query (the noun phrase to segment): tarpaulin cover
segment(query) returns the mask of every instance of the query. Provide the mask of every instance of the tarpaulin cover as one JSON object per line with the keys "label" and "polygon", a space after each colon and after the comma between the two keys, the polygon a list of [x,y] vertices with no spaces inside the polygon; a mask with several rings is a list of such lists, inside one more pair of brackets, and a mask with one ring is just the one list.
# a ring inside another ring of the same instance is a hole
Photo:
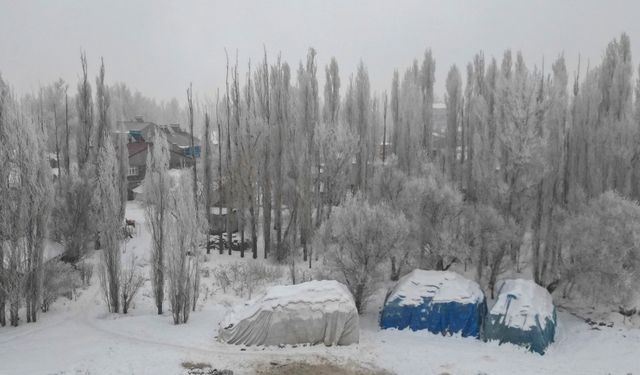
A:
{"label": "tarpaulin cover", "polygon": [[416,269],[401,279],[386,299],[381,315],[380,324],[382,328],[392,328],[403,329],[408,327],[413,330],[427,330],[434,333],[449,334],[459,333],[463,336],[470,336],[479,337],[483,321],[487,310],[485,297],[478,284],[456,273],[447,271],[428,271]]}
{"label": "tarpaulin cover", "polygon": [[270,287],[264,295],[231,313],[222,321],[218,336],[220,340],[232,344],[259,345],[316,344],[323,343],[328,346],[333,345],[347,345],[359,342],[359,317],[352,295],[344,285],[336,281],[312,281],[295,285]]}
{"label": "tarpaulin cover", "polygon": [[484,336],[486,340],[498,340],[501,344],[506,342],[525,347],[533,352],[544,354],[547,348],[554,340],[556,325],[556,311],[550,294],[543,288],[529,280],[515,279],[517,280],[506,280],[499,286],[497,302],[487,316],[484,328]]}

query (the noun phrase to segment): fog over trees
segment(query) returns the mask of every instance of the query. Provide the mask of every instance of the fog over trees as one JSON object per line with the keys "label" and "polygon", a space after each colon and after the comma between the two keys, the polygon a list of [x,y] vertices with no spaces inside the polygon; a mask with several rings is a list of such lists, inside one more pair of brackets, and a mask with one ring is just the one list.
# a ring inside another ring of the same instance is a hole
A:
{"label": "fog over trees", "polygon": [[[11,77],[0,77],[0,326],[36,321],[56,297],[92,277],[85,258],[95,250],[101,251],[97,271],[108,312],[127,314],[142,283],[149,279],[158,315],[169,305],[175,324],[187,323],[199,297],[202,257],[224,257],[233,252],[290,266],[292,283],[320,277],[340,280],[349,287],[361,312],[381,281],[395,280],[415,268],[447,270],[454,266],[473,272],[478,283],[492,297],[500,275],[524,273],[560,298],[581,298],[615,307],[632,304],[640,277],[640,69],[632,64],[630,37],[624,33],[605,46],[602,61],[582,61],[577,71],[568,71],[563,54],[528,67],[521,52],[508,50],[501,56],[487,56],[481,51],[471,55],[467,66],[437,66],[437,55],[428,49],[390,74],[387,92],[372,91],[366,60],[347,68],[332,58],[327,66],[318,66],[318,51],[312,48],[297,62],[266,54],[258,61],[242,61],[236,51],[228,50],[225,86],[197,96],[190,89],[168,102],[158,102],[109,77],[108,62],[80,54],[79,82],[54,81],[35,94],[21,95],[10,88]],[[154,135],[146,163],[143,204],[151,236],[149,246],[150,271],[144,274],[126,251],[125,211],[127,195],[128,150],[122,122],[139,116],[162,125],[179,124],[189,133],[193,166],[176,178],[170,171],[171,148],[161,131]],[[225,211],[216,219],[228,228],[238,225],[237,239],[230,230],[212,234],[212,213]],[[44,259],[46,241],[59,242],[65,250],[60,257]],[[436,68],[446,71],[445,93],[434,92]],[[444,110],[444,121],[435,121],[438,107]],[[313,264],[322,264],[322,275],[313,273]],[[195,156],[197,137],[204,153]],[[324,88],[317,79],[324,73]]]}

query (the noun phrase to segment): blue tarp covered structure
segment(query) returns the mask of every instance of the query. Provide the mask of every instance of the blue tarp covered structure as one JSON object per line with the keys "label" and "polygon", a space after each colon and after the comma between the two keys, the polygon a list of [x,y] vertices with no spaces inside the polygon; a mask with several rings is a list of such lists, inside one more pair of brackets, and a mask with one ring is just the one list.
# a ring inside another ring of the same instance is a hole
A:
{"label": "blue tarp covered structure", "polygon": [[416,269],[401,279],[387,297],[381,315],[380,324],[382,328],[390,328],[420,330],[427,330],[434,333],[447,334],[459,333],[463,336],[479,337],[483,321],[487,311],[486,302],[484,295],[478,284],[456,273],[447,271],[428,271]]}
{"label": "blue tarp covered structure", "polygon": [[529,280],[516,279],[504,281],[499,287],[497,301],[487,316],[484,326],[484,340],[496,340],[501,343],[510,343],[527,348],[532,351],[543,355],[549,345],[554,341],[556,325],[556,311],[550,294],[543,288]]}

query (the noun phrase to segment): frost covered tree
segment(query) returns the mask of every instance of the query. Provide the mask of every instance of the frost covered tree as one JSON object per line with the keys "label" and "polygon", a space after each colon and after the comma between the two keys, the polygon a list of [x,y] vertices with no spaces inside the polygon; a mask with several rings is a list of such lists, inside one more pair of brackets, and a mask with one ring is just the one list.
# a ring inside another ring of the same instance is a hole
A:
{"label": "frost covered tree", "polygon": [[334,56],[332,57],[330,63],[325,68],[325,79],[324,96],[323,119],[323,123],[334,125],[338,120],[340,100],[340,81],[338,64]]}
{"label": "frost covered tree", "polygon": [[170,199],[171,180],[168,174],[169,164],[169,147],[166,139],[160,131],[155,134],[153,145],[147,157],[146,171],[144,183],[144,203],[146,219],[151,231],[151,281],[154,299],[159,316],[163,311],[163,307],[165,280],[165,266],[168,241],[168,234]]}
{"label": "frost covered tree", "polygon": [[197,245],[197,239],[199,227],[197,218],[194,214],[195,206],[191,184],[193,183],[191,174],[186,172],[181,175],[178,185],[170,191],[169,198],[170,204],[168,212],[168,223],[166,232],[167,248],[166,256],[167,286],[168,297],[172,312],[174,324],[186,323],[193,305],[197,301],[193,298],[196,292],[199,268],[198,264],[199,260]]}
{"label": "frost covered tree", "polygon": [[115,152],[110,136],[106,135],[102,148],[98,151],[97,167],[97,176],[96,195],[99,221],[97,226],[99,231],[99,240],[102,252],[99,274],[101,285],[109,311],[115,313],[120,312],[120,278],[122,235],[122,222],[119,217],[121,204],[119,188],[117,183],[119,175]]}
{"label": "frost covered tree", "polygon": [[94,126],[94,108],[91,85],[88,76],[86,54],[81,54],[82,75],[78,87],[78,92],[76,96],[76,106],[78,119],[76,137],[76,155],[77,167],[62,180],[61,196],[58,198],[55,210],[55,216],[63,223],[61,229],[65,250],[64,260],[75,262],[83,256],[88,242],[95,237],[93,194],[94,196],[96,174],[95,167],[96,154],[94,144],[96,136]]}
{"label": "frost covered tree", "polygon": [[322,122],[317,131],[317,142],[319,150],[319,158],[322,165],[322,172],[321,176],[323,189],[323,198],[327,206],[326,213],[327,217],[331,214],[333,207],[341,203],[346,194],[349,189],[351,182],[351,162],[355,156],[357,151],[356,136],[347,127],[340,123],[336,126],[329,123]]}
{"label": "frost covered tree", "polygon": [[467,208],[465,215],[467,235],[466,237],[472,250],[472,255],[476,268],[476,281],[488,291],[493,299],[498,276],[508,269],[509,265],[507,261],[509,257],[510,246],[517,238],[517,227],[512,219],[504,218],[499,211],[489,205],[479,204]]}
{"label": "frost covered tree", "polygon": [[47,226],[51,204],[52,191],[51,174],[46,155],[46,135],[43,128],[38,125],[27,109],[18,102],[0,77],[0,161],[2,165],[0,192],[0,209],[2,213],[0,221],[0,326],[6,325],[5,304],[9,303],[10,322],[11,326],[18,326],[19,314],[23,299],[26,303],[27,322],[35,322],[42,298],[44,240],[47,234]]}
{"label": "frost covered tree", "polygon": [[272,164],[271,157],[272,141],[271,143],[273,129],[272,124],[272,110],[271,97],[270,74],[266,51],[265,50],[263,63],[255,74],[255,85],[257,109],[259,113],[258,119],[262,124],[262,142],[261,151],[263,158],[263,162],[260,167],[262,192],[263,224],[264,257],[267,258],[271,251],[271,229],[272,207]]}
{"label": "frost covered tree", "polygon": [[[421,144],[421,134],[423,130],[423,123],[422,100],[419,83],[417,80],[418,73],[417,63],[405,72],[399,93],[398,116],[398,122],[393,124],[396,127],[394,136],[396,144],[394,147],[398,162],[399,168],[409,175],[416,173],[418,161],[421,157],[422,153]],[[392,111],[393,109],[393,96],[392,94]]]}
{"label": "frost covered tree", "polygon": [[317,71],[316,51],[310,47],[307,56],[306,64],[300,63],[298,71],[298,81],[297,90],[298,94],[296,114],[298,125],[298,136],[294,136],[298,143],[294,152],[299,160],[294,162],[300,164],[296,172],[300,174],[295,179],[297,198],[297,207],[299,214],[300,241],[303,249],[303,260],[307,261],[311,251],[310,247],[312,235],[312,214],[314,199],[312,193],[312,187],[314,179],[313,173],[316,169],[316,144],[315,139],[320,115],[319,110],[318,84],[316,75]]}
{"label": "frost covered tree", "polygon": [[327,220],[323,223],[318,231],[318,235],[326,238],[321,242],[327,246],[325,251],[336,278],[347,285],[354,297],[358,312],[363,313],[369,299],[377,289],[384,273],[384,266],[390,255],[402,249],[404,245],[403,240],[408,234],[408,223],[402,214],[395,213],[385,204],[372,205],[361,195],[349,196],[343,204],[335,209]]}
{"label": "frost covered tree", "polygon": [[211,130],[209,114],[205,113],[205,129],[203,138],[203,163],[204,175],[203,180],[205,209],[204,211],[206,216],[207,226],[206,250],[207,254],[210,254],[211,245],[210,244],[211,218],[212,218],[211,211],[212,203],[213,158],[214,152],[211,137]]}
{"label": "frost covered tree", "polygon": [[78,86],[78,93],[76,99],[78,118],[78,132],[76,142],[78,169],[83,172],[87,164],[92,162],[91,157],[91,151],[95,136],[94,123],[94,110],[91,85],[89,84],[86,54],[81,53],[82,76]]}
{"label": "frost covered tree", "polygon": [[637,203],[621,196],[613,191],[609,191],[591,201],[581,210],[566,221],[562,230],[563,251],[562,258],[562,281],[565,297],[574,292],[598,302],[622,304],[632,304],[640,277],[640,207]]}
{"label": "frost covered tree", "polygon": [[371,156],[375,149],[375,144],[371,143],[370,135],[373,129],[370,119],[371,99],[369,77],[363,62],[360,62],[358,67],[353,95],[354,109],[354,114],[352,128],[354,128],[358,138],[358,150],[356,154],[356,178],[355,185],[356,189],[365,191],[367,188],[368,172]]}
{"label": "frost covered tree", "polygon": [[121,196],[123,192],[122,186],[127,182],[123,180],[120,164],[117,158],[114,143],[111,137],[112,127],[109,115],[110,100],[108,88],[105,83],[105,72],[104,65],[102,62],[99,75],[96,80],[97,128],[97,154],[95,162],[96,182],[95,199],[96,215],[99,243],[102,249],[102,253],[99,274],[101,285],[108,308],[110,312],[119,313],[124,301],[120,301],[121,281],[122,226],[124,215],[124,201]]}
{"label": "frost covered tree", "polygon": [[283,223],[282,215],[283,207],[284,184],[285,144],[287,137],[290,114],[290,70],[288,64],[281,62],[280,57],[277,62],[271,69],[271,80],[272,100],[275,124],[274,149],[274,222],[276,234],[276,259],[282,263],[287,256],[283,242],[283,233],[282,229]]}
{"label": "frost covered tree", "polygon": [[435,60],[430,49],[427,49],[424,54],[423,62],[422,63],[419,74],[419,84],[422,97],[422,122],[423,126],[421,134],[421,142],[422,148],[431,156],[432,150],[433,118],[434,88],[435,78]]}
{"label": "frost covered tree", "polygon": [[461,226],[459,220],[463,206],[461,194],[453,187],[447,181],[432,165],[425,163],[424,170],[421,175],[408,178],[404,183],[403,188],[398,197],[398,206],[409,222],[410,234],[410,246],[418,250],[414,264],[426,269],[447,270],[454,262],[462,262],[466,257],[465,250],[460,231]]}
{"label": "frost covered tree", "polygon": [[460,124],[460,115],[462,103],[462,83],[459,71],[454,64],[448,74],[446,83],[447,93],[445,99],[447,107],[446,147],[446,156],[445,165],[450,181],[457,181],[457,166],[458,128]]}

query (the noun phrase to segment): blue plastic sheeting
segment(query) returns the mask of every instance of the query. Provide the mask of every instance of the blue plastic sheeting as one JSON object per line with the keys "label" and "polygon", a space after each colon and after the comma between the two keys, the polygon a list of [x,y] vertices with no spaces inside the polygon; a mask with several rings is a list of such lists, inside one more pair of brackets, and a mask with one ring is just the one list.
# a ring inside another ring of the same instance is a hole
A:
{"label": "blue plastic sheeting", "polygon": [[[201,151],[201,147],[198,145],[196,145],[193,147],[194,153],[193,153],[195,157],[200,157]],[[188,147],[183,150],[183,152],[184,156],[189,157],[191,157],[192,156],[191,147]]]}
{"label": "blue plastic sheeting", "polygon": [[505,315],[488,314],[484,328],[484,336],[485,340],[498,340],[500,344],[505,343],[510,343],[524,347],[533,352],[543,355],[550,344],[554,342],[557,318],[555,309],[554,307],[552,319],[546,318],[541,322],[538,315],[535,316],[536,326],[529,327],[525,329],[508,326],[505,323]]}
{"label": "blue plastic sheeting", "polygon": [[460,333],[464,337],[470,336],[479,337],[484,319],[487,313],[486,299],[479,303],[439,302],[434,304],[431,298],[423,298],[422,304],[416,305],[401,305],[401,298],[386,302],[381,314],[380,324],[383,329],[390,328],[420,330],[427,330],[433,333],[442,334],[449,334]]}

